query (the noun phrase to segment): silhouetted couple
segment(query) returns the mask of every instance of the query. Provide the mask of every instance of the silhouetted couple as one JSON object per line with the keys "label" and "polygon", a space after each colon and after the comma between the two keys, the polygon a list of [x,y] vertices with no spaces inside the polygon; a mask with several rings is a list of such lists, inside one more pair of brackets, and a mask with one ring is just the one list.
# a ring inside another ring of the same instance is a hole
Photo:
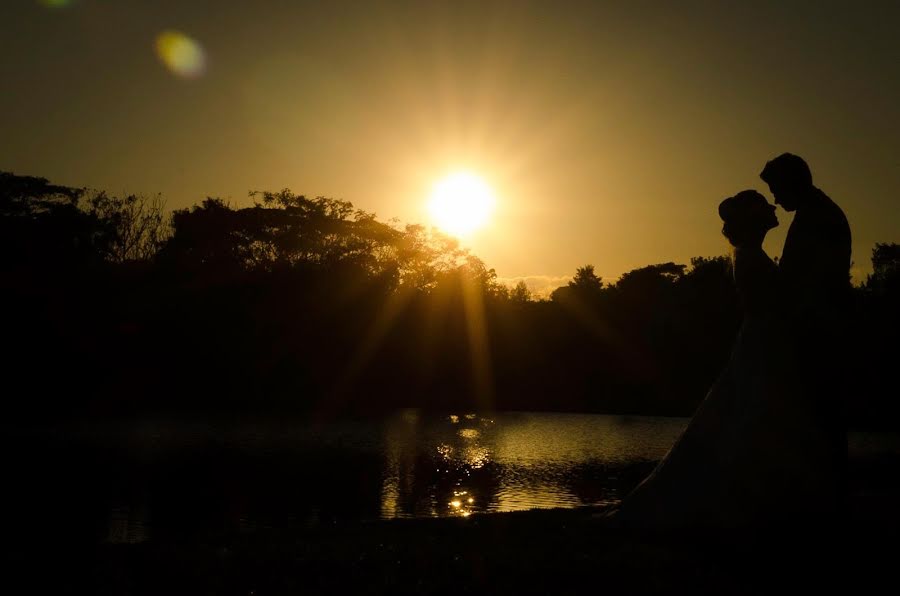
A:
{"label": "silhouetted couple", "polygon": [[778,225],[774,206],[755,190],[745,190],[719,204],[724,234],[734,248],[734,279],[745,316],[729,361],[678,441],[659,465],[607,518],[616,525],[643,527],[736,527],[782,522],[840,513],[845,509],[847,445],[841,376],[849,295],[850,231],[844,212],[814,184],[807,164],[797,155],[784,154],[767,163],[760,176],[768,184],[777,205],[795,214],[778,264],[763,251],[762,244],[768,231]]}

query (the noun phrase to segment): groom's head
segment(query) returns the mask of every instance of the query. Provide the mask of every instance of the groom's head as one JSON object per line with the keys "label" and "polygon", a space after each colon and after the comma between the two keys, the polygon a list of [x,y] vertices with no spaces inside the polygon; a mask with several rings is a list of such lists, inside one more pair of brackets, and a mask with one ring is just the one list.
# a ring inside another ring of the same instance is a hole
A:
{"label": "groom's head", "polygon": [[789,212],[797,209],[802,199],[812,187],[812,178],[810,170],[806,162],[799,156],[789,153],[784,153],[768,162],[760,174],[761,178],[767,183],[774,197],[776,203]]}

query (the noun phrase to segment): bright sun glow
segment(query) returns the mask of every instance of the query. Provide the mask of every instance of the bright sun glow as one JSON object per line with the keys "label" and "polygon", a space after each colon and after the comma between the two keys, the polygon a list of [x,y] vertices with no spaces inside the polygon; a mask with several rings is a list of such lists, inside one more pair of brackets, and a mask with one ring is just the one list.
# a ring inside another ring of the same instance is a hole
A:
{"label": "bright sun glow", "polygon": [[492,191],[482,178],[468,172],[458,172],[445,177],[434,185],[428,204],[428,210],[433,223],[447,233],[461,237],[468,236],[486,224],[494,208],[495,200]]}

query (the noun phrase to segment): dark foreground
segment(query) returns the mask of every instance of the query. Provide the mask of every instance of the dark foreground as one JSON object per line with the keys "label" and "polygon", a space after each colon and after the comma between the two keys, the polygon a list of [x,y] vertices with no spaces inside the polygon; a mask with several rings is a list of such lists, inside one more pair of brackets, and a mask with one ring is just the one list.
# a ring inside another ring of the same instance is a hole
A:
{"label": "dark foreground", "polygon": [[[874,455],[850,461],[851,513],[844,519],[818,519],[806,524],[789,520],[774,527],[739,533],[643,533],[605,527],[590,517],[596,511],[588,508],[469,516],[465,518],[376,521],[353,521],[326,516],[294,518],[292,523],[274,527],[205,523],[196,485],[171,475],[166,503],[150,502],[148,507],[162,506],[169,517],[185,522],[154,525],[147,541],[134,544],[111,543],[109,533],[95,522],[107,513],[101,474],[121,474],[119,467],[92,465],[82,451],[53,447],[54,458],[37,458],[35,450],[13,440],[4,450],[5,481],[0,497],[7,554],[3,559],[2,592],[11,594],[190,595],[344,594],[517,594],[524,593],[691,594],[854,593],[894,593],[900,540],[900,461],[893,455]],[[626,484],[633,485],[649,471],[648,465],[621,471]],[[228,511],[209,501],[209,519],[228,519]],[[214,471],[229,478],[241,469],[223,465]],[[326,489],[312,480],[307,490]],[[301,498],[303,493],[287,493],[283,498]],[[201,478],[210,471],[197,468]]]}
{"label": "dark foreground", "polygon": [[27,593],[156,594],[233,594],[238,595],[359,593],[370,594],[462,594],[531,593],[564,594],[573,592],[675,594],[763,594],[817,590],[874,594],[893,585],[900,520],[895,496],[857,496],[849,520],[824,520],[812,527],[758,528],[751,533],[653,534],[604,528],[591,518],[592,510],[556,510],[474,516],[468,518],[325,523],[291,531],[259,530],[250,533],[137,544],[102,544],[80,550],[56,541],[39,553],[25,548],[8,560],[27,582]]}

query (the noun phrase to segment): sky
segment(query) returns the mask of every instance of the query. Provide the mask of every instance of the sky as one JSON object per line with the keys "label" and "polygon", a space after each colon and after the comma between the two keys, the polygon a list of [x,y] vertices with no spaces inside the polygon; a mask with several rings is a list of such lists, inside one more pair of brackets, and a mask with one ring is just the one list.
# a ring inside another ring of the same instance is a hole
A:
{"label": "sky", "polygon": [[[0,6],[0,170],[45,177],[56,183],[120,193],[161,193],[170,209],[184,208],[215,195],[237,206],[249,205],[248,191],[289,188],[298,193],[344,199],[386,221],[430,224],[426,203],[434,183],[459,169],[479,174],[494,191],[497,204],[488,224],[464,242],[505,280],[525,279],[536,290],[563,283],[580,266],[591,263],[608,282],[638,266],[728,253],[716,208],[721,199],[751,187],[770,194],[758,175],[767,160],[787,150],[805,157],[817,184],[845,210],[852,228],[855,279],[865,278],[874,242],[900,242],[900,3],[893,1],[619,2],[466,2],[310,2],[279,0],[3,0]],[[779,210],[780,225],[764,244],[770,255],[779,256],[791,215]]]}

